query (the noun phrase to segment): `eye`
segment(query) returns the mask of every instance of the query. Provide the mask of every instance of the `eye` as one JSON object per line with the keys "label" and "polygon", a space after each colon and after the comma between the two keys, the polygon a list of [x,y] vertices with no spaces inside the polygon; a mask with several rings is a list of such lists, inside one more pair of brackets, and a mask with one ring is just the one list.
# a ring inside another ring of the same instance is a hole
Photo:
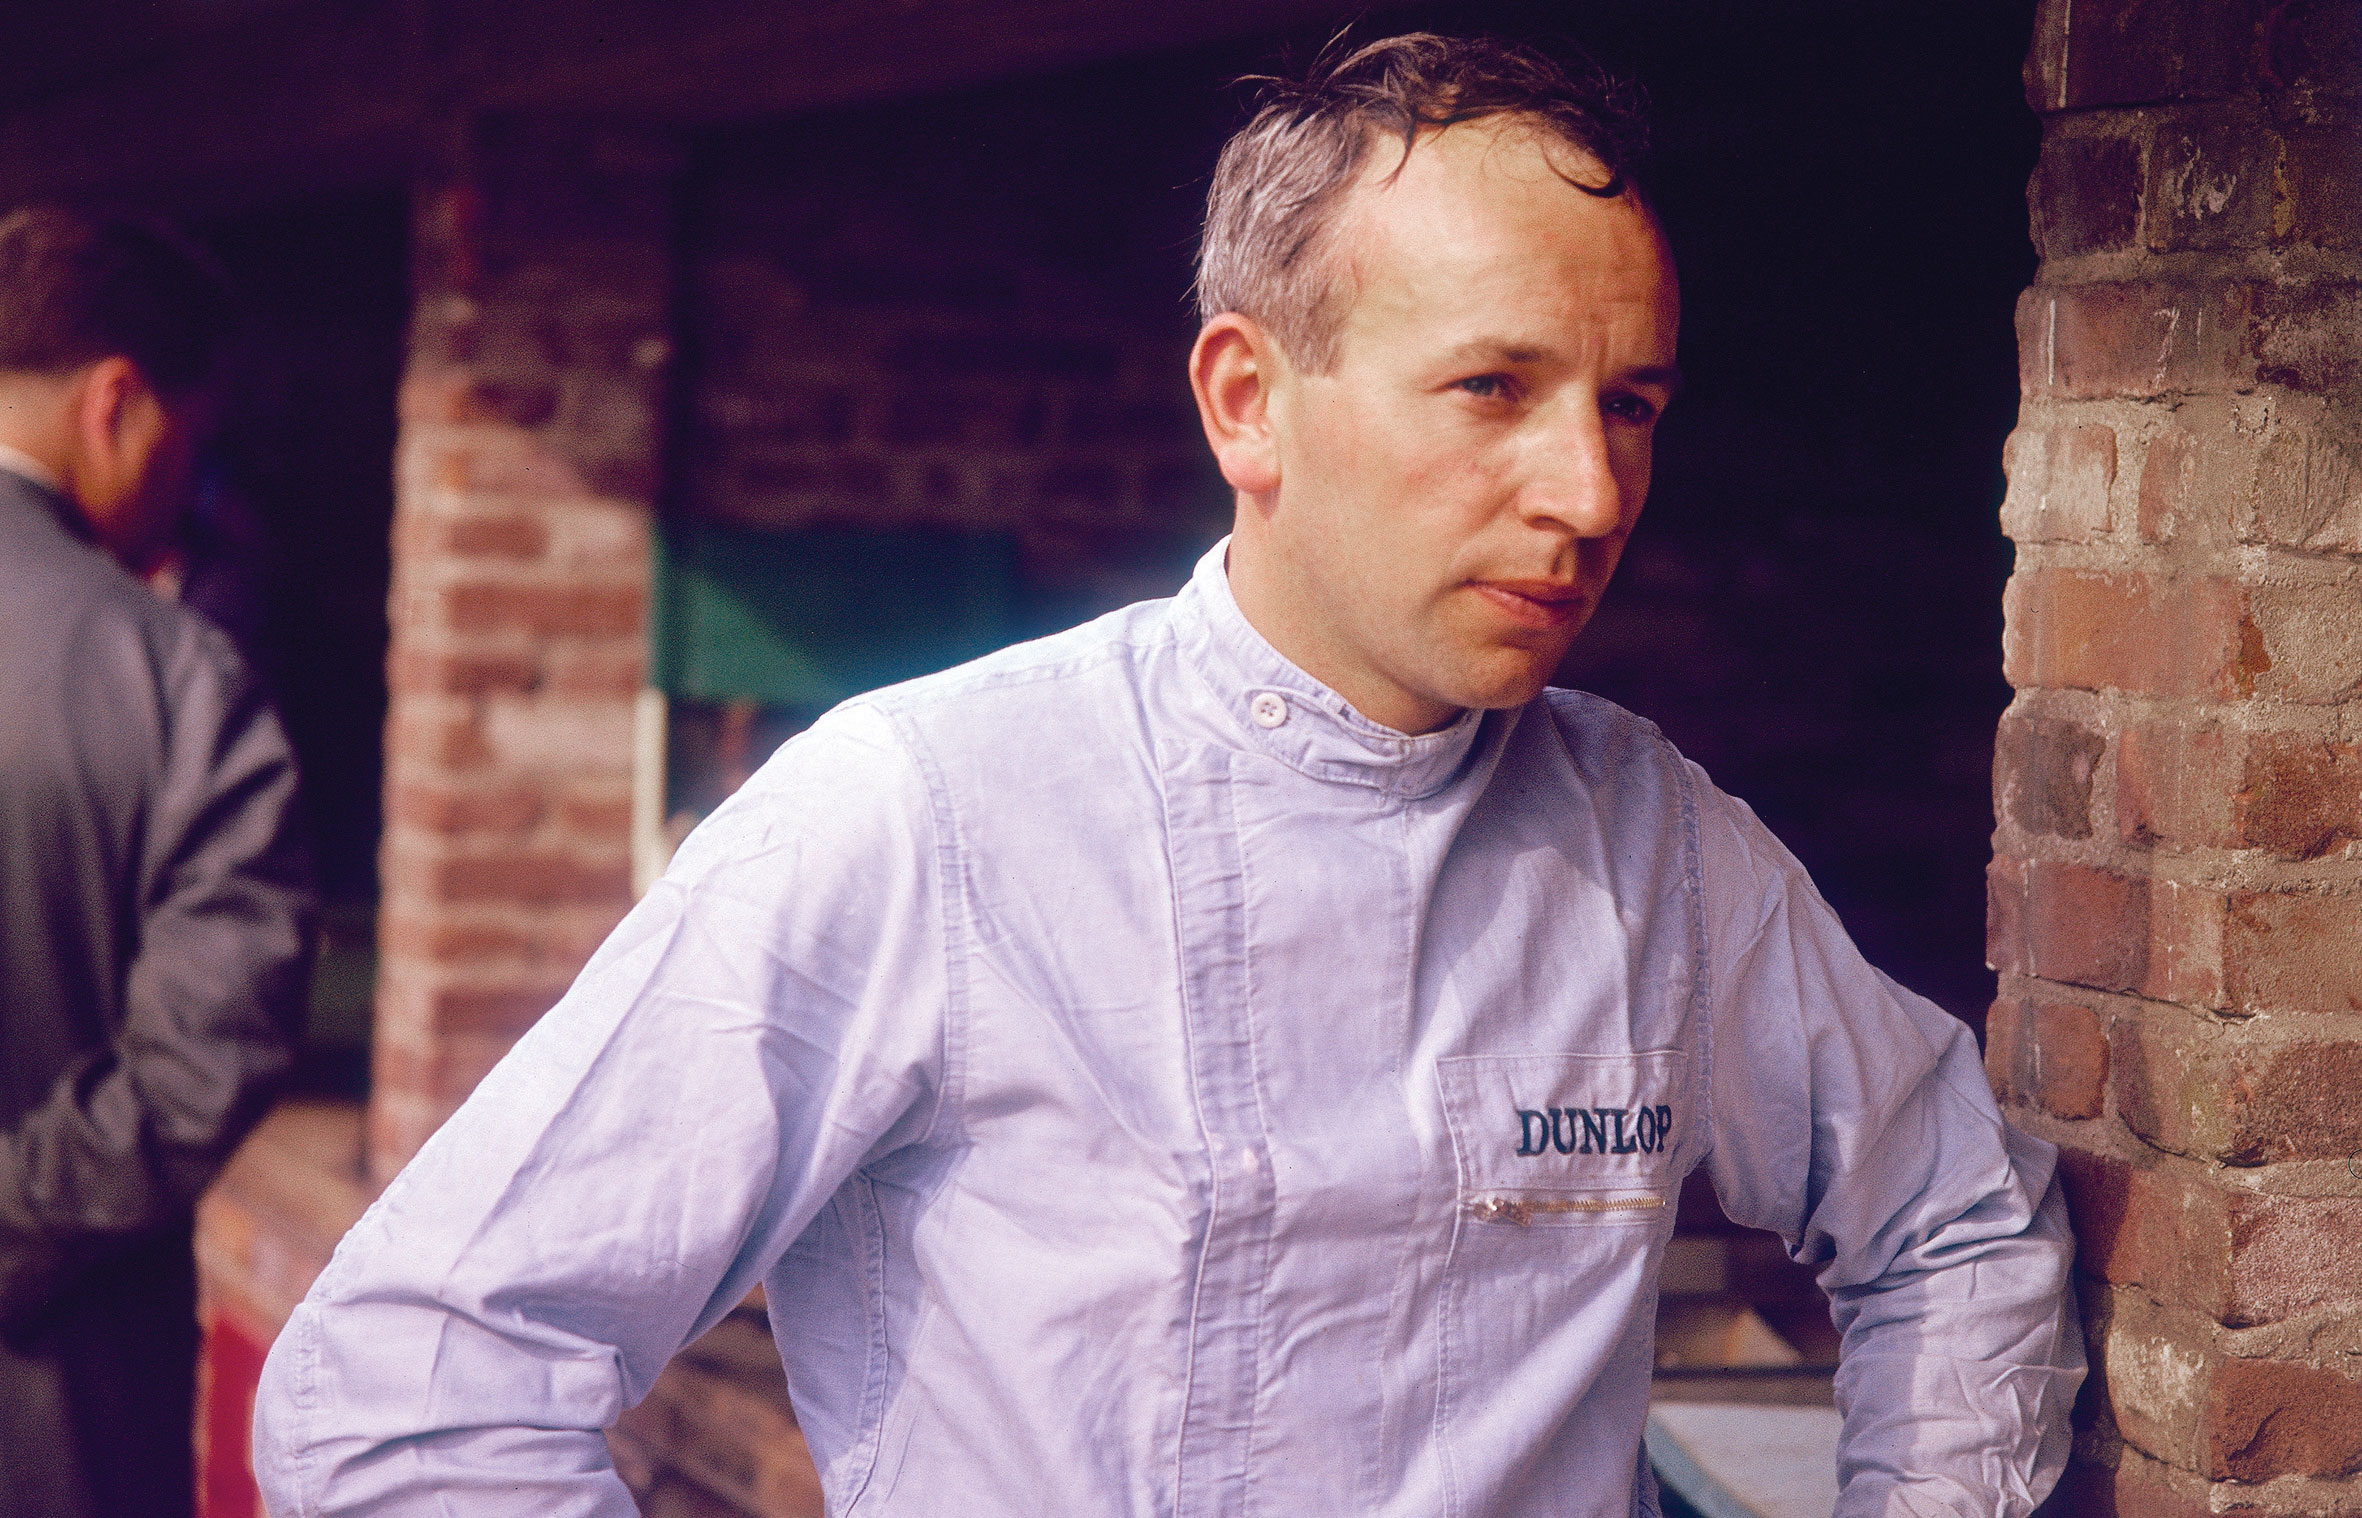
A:
{"label": "eye", "polygon": [[1644,425],[1654,421],[1659,413],[1659,407],[1647,397],[1629,392],[1608,395],[1602,399],[1603,410],[1617,420],[1631,424]]}
{"label": "eye", "polygon": [[1456,381],[1453,388],[1481,399],[1491,400],[1511,398],[1514,391],[1514,381],[1509,375],[1498,373],[1489,373],[1469,377]]}

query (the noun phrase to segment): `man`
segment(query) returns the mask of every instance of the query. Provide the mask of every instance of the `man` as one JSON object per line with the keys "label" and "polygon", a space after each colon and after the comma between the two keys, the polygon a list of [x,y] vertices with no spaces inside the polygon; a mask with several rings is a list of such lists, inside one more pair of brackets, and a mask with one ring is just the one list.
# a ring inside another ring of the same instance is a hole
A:
{"label": "man", "polygon": [[1706,1163],[1727,1206],[1820,1266],[1844,1334],[1844,1514],[2024,1514],[2056,1476],[2081,1365],[2049,1149],[2002,1126],[1965,1029],[1864,965],[1790,856],[1637,718],[1544,682],[1595,605],[1646,494],[1653,423],[1674,392],[1675,286],[1660,231],[1624,170],[1636,128],[1614,91],[1503,45],[1410,35],[1324,60],[1273,96],[1224,153],[1211,190],[1191,375],[1208,439],[1237,498],[1236,528],[1177,597],[844,706],[786,749],[704,825],[579,979],[356,1228],[272,1352],[261,1405],[257,1462],[279,1513],[629,1513],[596,1432],[647,1389],[671,1354],[761,1282],[832,1513],[1627,1515],[1656,1507],[1642,1454],[1656,1277],[1682,1176]]}
{"label": "man", "polygon": [[0,1495],[10,1518],[154,1517],[190,1511],[195,1310],[190,1218],[197,1195],[256,1116],[270,1083],[287,1067],[305,980],[310,911],[306,863],[293,833],[294,770],[284,735],[223,635],[135,580],[169,536],[203,426],[227,326],[225,292],[210,269],[159,229],[37,207],[0,218]]}

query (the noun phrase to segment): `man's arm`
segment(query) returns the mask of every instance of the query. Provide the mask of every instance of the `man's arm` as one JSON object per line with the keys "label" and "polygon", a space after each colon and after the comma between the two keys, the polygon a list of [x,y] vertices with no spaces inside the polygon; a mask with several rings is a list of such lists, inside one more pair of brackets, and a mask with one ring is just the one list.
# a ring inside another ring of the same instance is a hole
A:
{"label": "man's arm", "polygon": [[[182,1219],[253,1121],[292,1057],[311,947],[309,871],[295,818],[296,770],[277,719],[218,636],[192,628],[167,660],[161,769],[145,802],[130,929],[136,933],[117,1034],[64,1072],[43,1102],[0,1139],[0,1332],[21,1327],[40,1313],[78,1266]],[[125,676],[120,651],[83,644],[66,650],[66,674],[94,705],[113,699]],[[120,772],[123,754],[85,755],[84,770],[96,778]],[[106,742],[112,726],[100,719],[89,742]]]}
{"label": "man's arm", "polygon": [[1838,1518],[1952,1513],[1971,1518],[2028,1514],[2055,1481],[2068,1455],[2068,1413],[2085,1368],[2069,1275],[2073,1249],[2053,1176],[2054,1148],[2002,1123],[1968,1028],[1867,965],[1794,860],[1743,806],[1701,784],[1708,923],[1714,971],[1712,1181],[1734,1220],[1780,1232],[1797,1260],[1816,1265],[1843,1340],[1836,1390],[1843,1419]]}
{"label": "man's arm", "polygon": [[941,1099],[947,967],[937,846],[925,784],[881,716],[859,707],[839,711],[790,744],[687,841],[670,870],[600,949],[564,998],[516,1045],[348,1235],[270,1353],[256,1409],[256,1469],[272,1511],[285,1518],[342,1512],[629,1518],[635,1507],[608,1461],[601,1431],[647,1392],[671,1355],[741,1300],[862,1164],[929,1134]]}

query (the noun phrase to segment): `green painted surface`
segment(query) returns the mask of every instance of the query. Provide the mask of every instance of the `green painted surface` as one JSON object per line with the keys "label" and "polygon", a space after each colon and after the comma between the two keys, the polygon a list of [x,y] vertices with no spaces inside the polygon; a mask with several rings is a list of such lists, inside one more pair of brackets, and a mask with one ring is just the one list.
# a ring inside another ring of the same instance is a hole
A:
{"label": "green painted surface", "polygon": [[738,700],[815,712],[868,689],[939,670],[997,648],[1018,636],[1017,552],[1011,536],[926,529],[822,528],[791,532],[767,532],[694,523],[670,523],[660,535],[653,659],[656,682],[673,698],[714,702]]}

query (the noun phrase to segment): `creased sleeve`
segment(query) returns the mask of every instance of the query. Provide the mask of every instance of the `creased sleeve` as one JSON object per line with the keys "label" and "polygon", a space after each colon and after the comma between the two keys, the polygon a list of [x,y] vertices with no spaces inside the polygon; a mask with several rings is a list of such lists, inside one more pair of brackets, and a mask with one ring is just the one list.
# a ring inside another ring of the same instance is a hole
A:
{"label": "creased sleeve", "polygon": [[1989,1091],[1971,1031],[1867,964],[1795,860],[1742,805],[1699,781],[1706,906],[1712,970],[1713,1184],[1734,1220],[1780,1233],[1797,1260],[1815,1266],[1842,1340],[1836,1395],[1843,1420],[1838,1518],[1911,1515],[2023,1518],[2049,1490],[2068,1458],[2070,1407],[2085,1370],[2069,1275],[2072,1250],[2050,1144],[2006,1126]]}
{"label": "creased sleeve", "polygon": [[[938,846],[924,779],[884,717],[855,705],[792,741],[688,840],[666,875],[597,952],[563,999],[518,1043],[352,1230],[271,1351],[256,1407],[256,1466],[272,1513],[614,1515],[635,1512],[608,1460],[601,1431],[646,1394],[671,1355],[737,1304],[859,1166],[927,1136],[940,1108],[947,970]],[[798,1304],[773,1300],[771,1311],[792,1321]]]}
{"label": "creased sleeve", "polygon": [[[100,640],[70,642],[63,655],[69,680],[98,711],[89,727],[61,740],[79,744],[78,771],[144,808],[123,931],[132,946],[114,1035],[64,1070],[41,1103],[0,1139],[0,1330],[36,1318],[77,1269],[187,1219],[200,1193],[256,1119],[293,1058],[309,964],[313,912],[308,858],[297,823],[295,762],[276,716],[219,635],[189,626],[161,663],[160,690],[147,693],[165,718],[151,753],[129,712],[149,705],[125,687],[148,679],[146,661]],[[155,771],[136,782],[124,776],[150,764]]]}

